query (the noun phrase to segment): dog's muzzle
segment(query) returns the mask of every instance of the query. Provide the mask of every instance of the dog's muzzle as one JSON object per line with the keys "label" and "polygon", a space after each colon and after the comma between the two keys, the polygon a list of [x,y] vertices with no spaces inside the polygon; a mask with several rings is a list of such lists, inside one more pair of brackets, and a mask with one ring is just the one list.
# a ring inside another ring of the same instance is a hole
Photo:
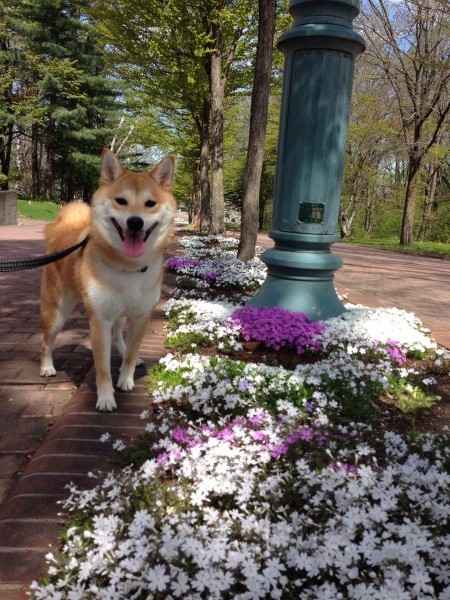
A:
{"label": "dog's muzzle", "polygon": [[115,218],[111,218],[112,222],[118,233],[122,242],[122,248],[125,255],[130,258],[139,258],[145,251],[145,243],[152,232],[157,227],[158,222],[153,223],[145,232],[144,229],[144,222],[142,218],[137,216],[132,216],[127,219],[126,224],[127,229],[123,229]]}

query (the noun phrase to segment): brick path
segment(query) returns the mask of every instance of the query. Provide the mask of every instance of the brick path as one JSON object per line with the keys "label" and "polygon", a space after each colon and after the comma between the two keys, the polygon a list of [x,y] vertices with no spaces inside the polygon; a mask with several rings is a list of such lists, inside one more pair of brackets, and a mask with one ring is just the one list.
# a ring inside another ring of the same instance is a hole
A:
{"label": "brick path", "polygon": [[[99,470],[110,470],[115,467],[114,454],[110,446],[99,441],[101,434],[108,432],[115,438],[130,439],[141,433],[144,428],[139,415],[151,402],[144,389],[145,368],[136,373],[137,387],[132,393],[117,393],[118,410],[107,415],[95,412],[94,375],[89,347],[87,322],[82,312],[76,312],[58,339],[54,357],[58,375],[47,382],[38,376],[40,339],[39,310],[39,292],[40,268],[32,271],[0,274],[1,307],[0,311],[0,498],[9,492],[0,507],[0,600],[24,600],[29,583],[46,573],[45,556],[50,544],[58,547],[58,535],[61,523],[57,501],[67,496],[66,485],[72,481],[83,487],[92,486],[95,482],[87,473]],[[350,300],[368,305],[387,305],[385,299],[377,296],[385,290],[386,272],[394,257],[390,252],[384,261],[374,263],[371,257],[367,259],[368,268],[352,261],[352,248],[346,246],[348,265],[336,273],[338,291],[348,291]],[[42,232],[43,224],[25,221],[22,227],[0,227],[0,259],[27,257],[43,253]],[[140,353],[148,366],[156,363],[164,352],[162,302],[158,305]],[[402,282],[401,290],[405,299],[417,297],[417,314],[426,321],[427,293],[418,293],[417,277],[413,285],[413,294],[406,291],[413,278],[411,271]],[[440,321],[436,313],[429,320],[436,325],[443,345],[447,339],[450,348],[450,327],[446,318]],[[450,274],[450,264],[440,261],[427,267],[425,280],[442,267],[441,275]],[[166,277],[163,293],[166,298],[170,291],[170,277]],[[258,240],[267,247],[273,244],[265,235]],[[14,483],[10,476],[19,469],[22,476]],[[401,270],[390,278],[397,281],[406,272]],[[446,314],[445,302],[441,302],[441,314]]]}
{"label": "brick path", "polygon": [[[150,400],[144,388],[145,367],[136,371],[136,386],[135,391],[115,393],[119,408],[114,413],[104,414],[95,411],[95,377],[89,345],[87,320],[81,311],[76,311],[57,339],[54,356],[57,376],[48,380],[39,377],[39,351],[41,336],[39,317],[39,286],[41,269],[15,273],[0,273],[1,306],[0,314],[0,494],[7,497],[0,506],[0,600],[21,600],[27,598],[26,591],[30,582],[46,574],[45,555],[50,544],[57,548],[61,522],[59,501],[68,495],[66,485],[72,482],[83,487],[93,486],[96,482],[87,474],[100,470],[108,471],[115,467],[115,457],[111,445],[100,442],[100,436],[108,431],[113,438],[132,439],[143,432],[143,423],[139,416],[144,409],[148,409]],[[24,222],[23,228],[0,227],[0,257],[5,260],[43,254],[42,223]],[[170,276],[166,276],[163,298],[157,307],[139,353],[148,367],[157,362],[164,352],[162,306],[170,289]],[[20,477],[10,490],[12,476],[18,469]],[[117,378],[118,360],[113,363],[114,378]]]}

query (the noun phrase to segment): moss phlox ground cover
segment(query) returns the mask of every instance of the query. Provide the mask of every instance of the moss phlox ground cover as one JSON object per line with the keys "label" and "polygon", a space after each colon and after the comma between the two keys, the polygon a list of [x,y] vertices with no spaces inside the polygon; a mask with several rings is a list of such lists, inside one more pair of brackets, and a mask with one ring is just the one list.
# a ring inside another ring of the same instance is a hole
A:
{"label": "moss phlox ground cover", "polygon": [[[132,462],[119,473],[100,476],[93,490],[81,490],[72,484],[64,509],[69,517],[61,551],[48,554],[49,575],[46,581],[32,584],[33,597],[46,600],[96,598],[114,600],[129,598],[238,599],[373,600],[450,599],[450,447],[448,434],[407,436],[375,428],[372,412],[376,399],[397,387],[401,391],[421,379],[420,372],[407,366],[406,357],[426,355],[440,365],[449,360],[447,353],[439,349],[415,316],[397,309],[372,309],[351,305],[343,315],[313,326],[302,316],[305,334],[276,340],[292,352],[306,353],[310,359],[292,369],[233,359],[245,338],[242,322],[231,315],[244,311],[249,278],[244,271],[263,273],[263,266],[239,265],[235,270],[234,241],[189,236],[182,243],[184,262],[172,263],[188,274],[189,298],[183,297],[185,287],[166,306],[169,336],[183,334],[191,352],[169,352],[149,374],[148,385],[155,404],[142,415],[147,432],[138,449],[131,449]],[[189,261],[203,261],[206,253],[221,254],[230,251],[226,288],[219,276],[205,280],[203,267]],[[278,319],[280,339],[289,315],[284,314]],[[430,380],[425,375],[419,385],[425,396]],[[197,352],[203,347],[214,347],[213,356]]]}

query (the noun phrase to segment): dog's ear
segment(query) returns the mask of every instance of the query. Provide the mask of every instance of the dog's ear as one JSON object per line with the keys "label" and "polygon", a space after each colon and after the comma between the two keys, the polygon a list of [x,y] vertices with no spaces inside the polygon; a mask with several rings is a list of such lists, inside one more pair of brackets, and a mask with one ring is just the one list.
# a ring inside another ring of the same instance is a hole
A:
{"label": "dog's ear", "polygon": [[174,157],[168,156],[163,159],[158,164],[151,172],[151,174],[158,184],[160,186],[166,188],[171,189],[173,181],[174,171]]}
{"label": "dog's ear", "polygon": [[101,166],[100,179],[101,183],[107,184],[111,183],[124,173],[124,169],[115,155],[111,150],[104,148],[102,155]]}

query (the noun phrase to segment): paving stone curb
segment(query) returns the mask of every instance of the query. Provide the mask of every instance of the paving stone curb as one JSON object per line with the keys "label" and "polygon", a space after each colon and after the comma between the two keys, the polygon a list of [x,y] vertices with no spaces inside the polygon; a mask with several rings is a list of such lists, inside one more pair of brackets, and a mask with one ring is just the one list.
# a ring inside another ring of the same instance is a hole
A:
{"label": "paving stone curb", "polygon": [[[88,473],[106,472],[118,467],[117,457],[111,445],[100,442],[100,436],[107,431],[114,438],[134,438],[143,433],[144,425],[140,415],[144,409],[150,409],[151,400],[146,392],[143,380],[147,370],[141,368],[137,373],[137,386],[133,392],[116,394],[118,410],[112,413],[99,413],[94,409],[96,400],[93,368],[88,374],[85,381],[75,393],[24,470],[22,475],[0,508],[0,600],[13,600],[27,598],[26,591],[32,580],[44,576],[46,571],[45,555],[51,545],[57,549],[61,522],[59,501],[68,496],[67,485],[73,482],[78,486],[88,489],[98,482]],[[163,314],[159,305],[145,339],[141,354],[147,366],[155,364],[164,353],[163,336]]]}

